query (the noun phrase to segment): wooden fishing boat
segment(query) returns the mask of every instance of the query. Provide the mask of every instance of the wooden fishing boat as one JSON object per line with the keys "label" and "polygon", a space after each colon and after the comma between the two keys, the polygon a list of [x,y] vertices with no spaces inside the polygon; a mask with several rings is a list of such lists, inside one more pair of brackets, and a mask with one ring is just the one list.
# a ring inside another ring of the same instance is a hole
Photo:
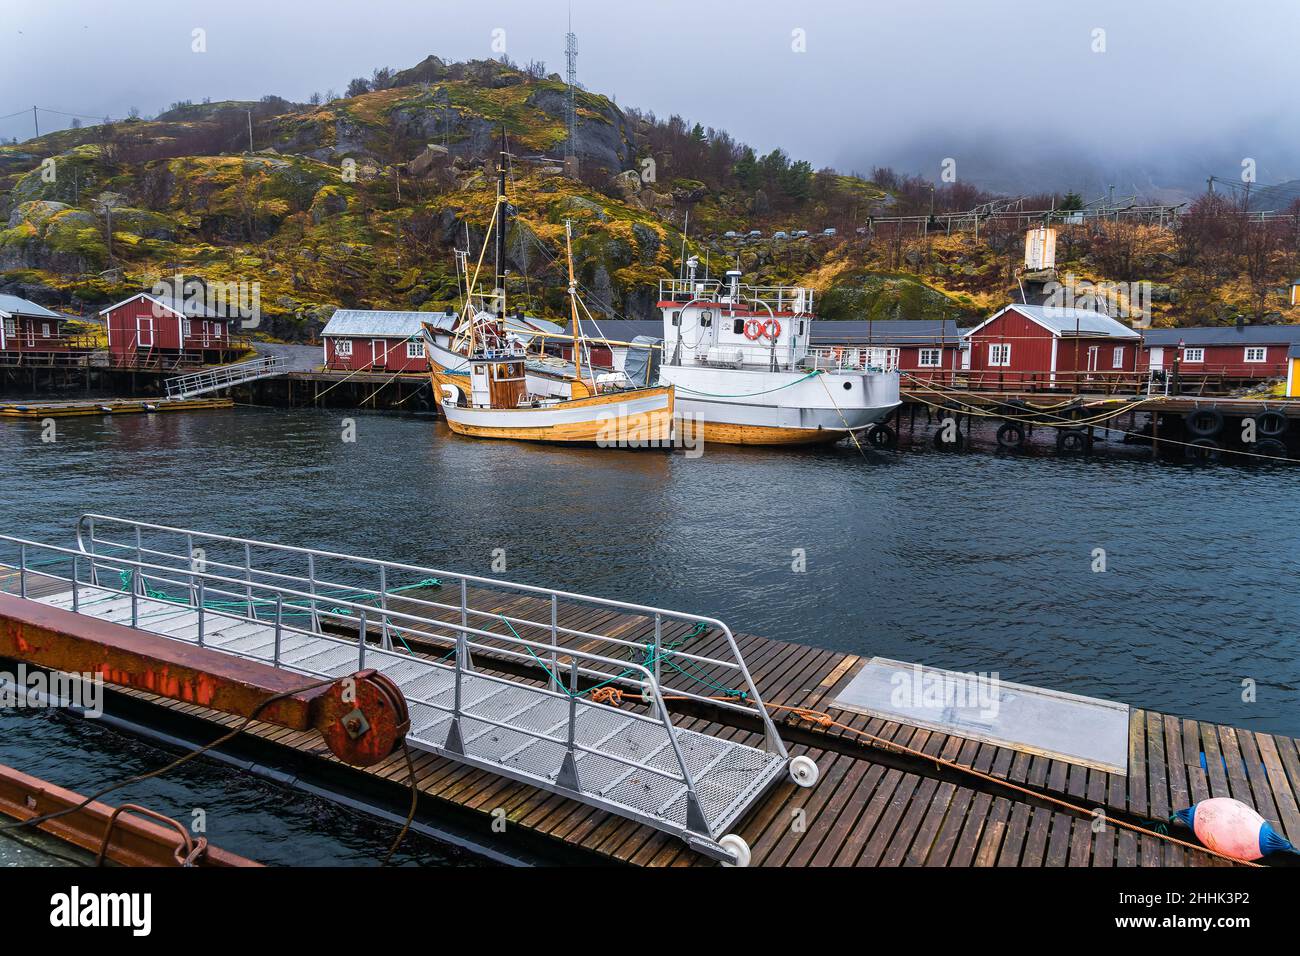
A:
{"label": "wooden fishing boat", "polygon": [[[529,365],[534,363],[517,337],[510,334],[506,321],[504,264],[507,205],[505,197],[506,148],[503,136],[495,209],[474,274],[468,281],[464,319],[449,349],[435,344],[432,328],[424,327],[432,385],[453,433],[480,438],[591,444],[606,447],[670,447],[673,439],[674,390],[672,386],[628,387],[624,376],[613,380],[599,374],[588,364],[585,378],[578,298],[573,268],[571,224],[566,221],[566,249],[572,318],[573,372],[564,389],[555,387],[553,371],[545,388],[530,387]],[[475,295],[477,280],[490,241],[495,250],[496,285],[491,295]]]}

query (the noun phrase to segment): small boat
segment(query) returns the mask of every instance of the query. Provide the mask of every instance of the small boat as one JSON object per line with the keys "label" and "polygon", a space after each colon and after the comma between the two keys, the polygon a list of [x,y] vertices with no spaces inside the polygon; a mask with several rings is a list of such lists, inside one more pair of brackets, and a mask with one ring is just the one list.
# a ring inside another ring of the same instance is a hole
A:
{"label": "small boat", "polygon": [[[424,334],[434,389],[452,432],[473,437],[599,445],[603,447],[670,447],[673,439],[674,389],[669,385],[630,387],[625,376],[604,376],[589,367],[584,378],[582,357],[585,345],[577,318],[580,304],[573,269],[571,224],[566,221],[566,253],[568,261],[570,307],[574,319],[572,375],[563,365],[545,369],[545,382],[539,388],[540,372],[529,375],[529,365],[537,366],[516,334],[511,334],[506,317],[504,271],[507,204],[505,196],[507,157],[503,136],[495,210],[474,275],[469,280],[463,319],[448,349],[434,343],[434,330],[426,324]],[[478,276],[490,241],[494,243],[496,286],[490,296],[475,295]]]}

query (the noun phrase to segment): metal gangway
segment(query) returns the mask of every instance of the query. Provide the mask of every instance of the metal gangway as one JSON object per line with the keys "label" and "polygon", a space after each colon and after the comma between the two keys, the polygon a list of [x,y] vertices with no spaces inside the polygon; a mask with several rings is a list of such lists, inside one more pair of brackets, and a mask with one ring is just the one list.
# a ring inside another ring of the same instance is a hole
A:
{"label": "metal gangway", "polygon": [[283,358],[279,356],[264,356],[248,361],[220,366],[167,379],[165,383],[167,399],[186,399],[256,380],[282,374],[287,370]]}
{"label": "metal gangway", "polygon": [[[816,782],[817,766],[807,757],[790,758],[728,626],[715,618],[425,567],[87,513],[78,522],[75,549],[0,534],[0,564],[16,572],[18,594],[25,598],[320,679],[374,667],[402,688],[411,717],[408,745],[554,792],[677,836],[702,853],[727,863],[747,863],[750,849],[730,829],[766,790],[787,773],[802,787]],[[763,730],[762,746],[738,743],[674,725],[666,697],[735,712]]]}

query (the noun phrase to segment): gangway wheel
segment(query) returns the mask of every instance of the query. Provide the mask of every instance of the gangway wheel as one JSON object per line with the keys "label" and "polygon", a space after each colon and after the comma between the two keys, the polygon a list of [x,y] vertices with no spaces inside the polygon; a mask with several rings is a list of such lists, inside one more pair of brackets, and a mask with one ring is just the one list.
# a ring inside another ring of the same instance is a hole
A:
{"label": "gangway wheel", "polygon": [[804,754],[791,759],[789,766],[789,774],[793,782],[798,786],[804,788],[811,788],[817,781],[819,777],[819,769],[815,761]]}
{"label": "gangway wheel", "polygon": [[752,859],[751,849],[745,840],[737,834],[727,834],[719,839],[718,845],[731,854],[732,858],[731,862],[723,861],[723,867],[747,867]]}

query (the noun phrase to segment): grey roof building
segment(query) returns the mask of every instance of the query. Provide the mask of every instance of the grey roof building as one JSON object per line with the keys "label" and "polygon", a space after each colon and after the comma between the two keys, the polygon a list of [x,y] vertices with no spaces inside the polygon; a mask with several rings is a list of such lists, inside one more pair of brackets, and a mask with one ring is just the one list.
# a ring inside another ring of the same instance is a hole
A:
{"label": "grey roof building", "polygon": [[0,318],[12,318],[18,316],[26,316],[42,319],[67,320],[69,316],[59,314],[45,307],[20,297],[8,294],[0,294]]}
{"label": "grey roof building", "polygon": [[1181,342],[1187,345],[1200,346],[1223,345],[1290,345],[1300,343],[1300,325],[1264,325],[1226,326],[1149,329],[1143,332],[1144,343],[1149,346],[1173,346]]}

